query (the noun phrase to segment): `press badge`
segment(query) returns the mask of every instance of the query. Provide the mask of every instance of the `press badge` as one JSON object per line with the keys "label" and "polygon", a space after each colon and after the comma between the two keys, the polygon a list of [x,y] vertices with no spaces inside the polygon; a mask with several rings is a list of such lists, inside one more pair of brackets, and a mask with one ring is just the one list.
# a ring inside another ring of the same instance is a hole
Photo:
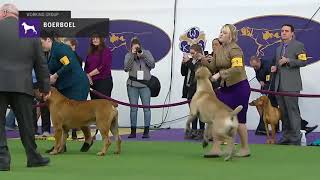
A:
{"label": "press badge", "polygon": [[143,80],[144,78],[144,72],[142,71],[137,71],[137,80]]}

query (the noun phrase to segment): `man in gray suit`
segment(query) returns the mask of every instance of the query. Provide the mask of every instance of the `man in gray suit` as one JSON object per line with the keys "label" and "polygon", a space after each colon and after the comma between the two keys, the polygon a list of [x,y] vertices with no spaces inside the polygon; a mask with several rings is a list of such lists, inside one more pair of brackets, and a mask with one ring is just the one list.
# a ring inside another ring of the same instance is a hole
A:
{"label": "man in gray suit", "polygon": [[32,113],[33,90],[32,83],[32,70],[34,67],[40,88],[43,95],[44,99],[48,98],[50,94],[49,75],[48,67],[41,48],[40,39],[20,39],[18,31],[18,10],[13,4],[5,4],[0,7],[0,37],[1,41],[0,46],[0,124],[0,170],[5,171],[10,170],[10,165],[11,159],[7,144],[5,128],[5,117],[7,106],[10,105],[13,110],[18,122],[21,139],[23,145],[27,156],[27,167],[31,167],[46,166],[49,162],[49,158],[43,158],[36,150],[37,146],[34,137],[34,131]]}
{"label": "man in gray suit", "polygon": [[[276,49],[276,56],[274,60],[274,66],[271,67],[271,72],[275,73],[275,91],[296,93],[300,93],[302,89],[302,84],[300,72],[300,67],[306,66],[306,61],[307,59],[304,44],[294,39],[293,40],[294,32],[294,27],[289,24],[284,24],[281,29],[281,36],[282,42],[280,46]],[[277,96],[277,101],[279,105],[280,109],[282,113],[282,124],[283,122],[282,131],[282,137],[278,144],[289,145],[300,145],[301,133],[300,135],[301,123],[300,112],[298,102],[298,97]]]}

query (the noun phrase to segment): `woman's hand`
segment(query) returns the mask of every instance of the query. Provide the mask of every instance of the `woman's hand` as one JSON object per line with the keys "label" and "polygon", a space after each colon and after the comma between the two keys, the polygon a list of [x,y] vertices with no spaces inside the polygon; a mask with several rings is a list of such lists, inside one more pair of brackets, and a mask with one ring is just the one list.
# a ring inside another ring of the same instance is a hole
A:
{"label": "woman's hand", "polygon": [[211,78],[212,83],[213,82],[217,81],[220,77],[220,73],[218,73],[214,74]]}
{"label": "woman's hand", "polygon": [[50,84],[55,84],[59,76],[58,77],[57,73],[56,73],[52,75],[50,75]]}
{"label": "woman's hand", "polygon": [[87,75],[89,82],[90,85],[93,85],[93,82],[92,78],[88,73]]}

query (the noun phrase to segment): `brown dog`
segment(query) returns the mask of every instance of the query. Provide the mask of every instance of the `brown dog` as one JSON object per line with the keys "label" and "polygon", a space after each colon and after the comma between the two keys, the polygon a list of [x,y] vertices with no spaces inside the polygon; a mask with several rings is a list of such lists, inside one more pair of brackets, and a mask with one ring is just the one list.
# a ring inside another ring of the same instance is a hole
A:
{"label": "brown dog", "polygon": [[230,160],[233,156],[235,152],[235,148],[234,144],[236,132],[237,132],[238,124],[237,114],[242,110],[242,106],[238,106],[235,110],[233,110],[223,103],[216,97],[209,79],[211,77],[211,73],[207,67],[202,66],[197,69],[195,73],[195,77],[197,81],[197,88],[196,92],[193,97],[190,104],[190,114],[188,120],[186,124],[186,131],[190,130],[190,123],[198,117],[201,121],[208,124],[206,130],[205,134],[212,132],[213,139],[213,143],[217,143],[217,140],[222,141],[226,141],[228,144],[225,160]]}
{"label": "brown dog", "polygon": [[[276,127],[278,124],[281,117],[281,114],[280,109],[272,106],[270,101],[268,97],[266,96],[262,96],[257,99],[249,103],[250,106],[256,106],[260,116],[262,116],[264,122],[267,135],[267,144],[275,144],[276,142],[275,133],[276,135]],[[270,139],[269,132],[268,124],[272,125],[271,126],[272,132],[272,139]]]}
{"label": "brown dog", "polygon": [[[117,104],[107,100],[103,99],[92,100],[84,101],[79,101],[71,100],[65,97],[61,94],[55,88],[51,88],[51,95],[48,100],[48,104],[52,120],[54,130],[55,144],[53,149],[49,154],[57,154],[63,152],[67,136],[65,134],[72,128],[81,128],[84,134],[85,138],[85,143],[88,146],[85,151],[89,150],[89,149],[93,142],[93,137],[92,139],[89,124],[96,123],[97,128],[100,132],[104,142],[104,145],[101,151],[97,155],[101,156],[105,155],[111,143],[109,136],[109,131],[110,129],[115,138],[116,142],[116,148],[115,153],[119,154],[121,150],[121,139],[119,135],[118,126],[118,112],[116,108]],[[82,149],[85,147],[83,145]]]}

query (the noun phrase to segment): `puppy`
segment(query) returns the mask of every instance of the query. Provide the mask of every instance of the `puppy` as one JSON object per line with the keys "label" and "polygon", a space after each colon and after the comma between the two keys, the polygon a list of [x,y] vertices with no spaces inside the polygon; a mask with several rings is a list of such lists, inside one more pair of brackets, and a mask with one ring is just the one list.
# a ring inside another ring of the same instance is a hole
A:
{"label": "puppy", "polygon": [[[276,132],[276,128],[278,124],[281,117],[281,113],[280,109],[272,106],[270,101],[268,97],[266,96],[262,96],[257,99],[249,103],[250,106],[256,106],[260,116],[262,116],[264,122],[267,135],[267,139],[266,143],[269,144],[275,144],[276,142],[276,138],[275,136]],[[272,137],[270,140],[268,124],[272,125],[271,126],[272,132]]]}
{"label": "puppy", "polygon": [[82,151],[87,151],[91,146],[93,142],[93,138],[91,136],[89,125],[95,123],[102,136],[104,145],[101,151],[96,154],[100,156],[105,155],[111,143],[109,136],[109,129],[115,138],[116,143],[116,147],[115,154],[119,154],[121,151],[121,139],[119,135],[118,126],[118,112],[116,108],[117,104],[113,102],[103,99],[99,99],[86,101],[79,101],[71,100],[65,97],[54,88],[51,89],[51,94],[48,100],[48,104],[50,113],[52,118],[52,122],[54,130],[55,144],[53,150],[49,153],[53,155],[63,152],[67,136],[66,135],[70,128],[81,128],[84,134],[85,138],[85,143],[81,150]]}
{"label": "puppy", "polygon": [[[213,137],[213,143],[216,143],[218,141],[227,141],[227,150],[226,154],[225,161],[231,160],[235,152],[235,148],[234,144],[236,132],[237,132],[238,124],[237,114],[242,110],[242,106],[238,106],[235,110],[233,110],[219,100],[216,96],[213,90],[212,85],[210,81],[211,73],[207,67],[201,66],[195,71],[195,76],[197,83],[197,88],[196,92],[193,97],[190,104],[190,114],[188,120],[186,124],[186,130],[190,130],[190,125],[197,117],[203,122],[208,124],[204,134],[208,134],[210,130]],[[204,136],[205,138],[208,136]]]}

